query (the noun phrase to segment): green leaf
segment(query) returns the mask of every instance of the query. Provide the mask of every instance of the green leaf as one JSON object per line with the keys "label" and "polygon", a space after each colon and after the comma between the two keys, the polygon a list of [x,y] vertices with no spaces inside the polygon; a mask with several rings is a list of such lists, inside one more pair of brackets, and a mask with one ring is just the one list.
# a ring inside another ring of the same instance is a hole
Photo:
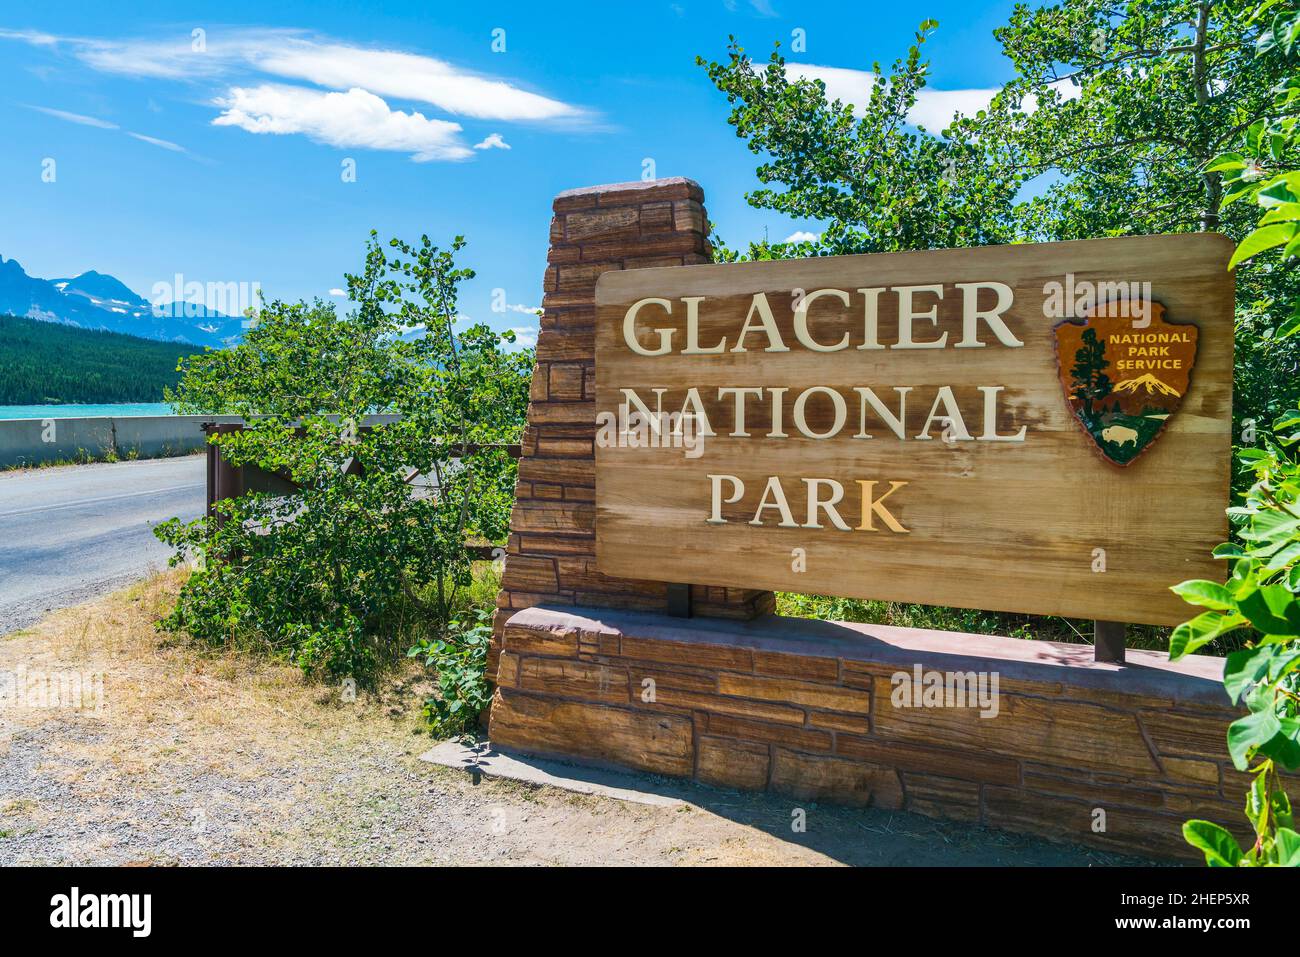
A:
{"label": "green leaf", "polygon": [[1278,827],[1274,834],[1274,842],[1277,853],[1277,862],[1278,866],[1300,867],[1300,834],[1288,827]]}
{"label": "green leaf", "polygon": [[1272,556],[1264,566],[1263,571],[1267,573],[1275,572],[1287,567],[1300,558],[1300,539],[1284,546],[1276,552]]}
{"label": "green leaf", "polygon": [[1221,611],[1233,610],[1236,604],[1233,595],[1224,585],[1208,580],[1189,580],[1171,587],[1171,590],[1187,603]]}
{"label": "green leaf", "polygon": [[1220,635],[1240,626],[1246,622],[1245,618],[1238,614],[1226,615],[1215,612],[1206,612],[1175,627],[1170,639],[1170,660],[1176,660],[1199,649]]}
{"label": "green leaf", "polygon": [[1300,769],[1300,719],[1292,718],[1282,718],[1278,720],[1279,728],[1275,734],[1259,746],[1258,753],[1281,765],[1288,770]]}
{"label": "green leaf", "polygon": [[1237,867],[1243,858],[1243,852],[1229,831],[1218,825],[1204,820],[1192,820],[1184,823],[1183,834],[1186,841],[1204,853],[1207,865],[1214,867]]}
{"label": "green leaf", "polygon": [[1286,202],[1269,209],[1260,221],[1260,225],[1300,220],[1300,203]]}
{"label": "green leaf", "polygon": [[1275,42],[1288,56],[1292,53],[1298,37],[1300,37],[1300,17],[1293,12],[1286,12],[1278,15],[1273,24],[1272,34]]}
{"label": "green leaf", "polygon": [[1228,152],[1215,157],[1206,167],[1206,172],[1217,172],[1242,169],[1246,165],[1244,157],[1240,153]]}
{"label": "green leaf", "polygon": [[1282,223],[1260,227],[1252,232],[1240,243],[1229,262],[1228,267],[1231,270],[1239,264],[1265,251],[1290,242],[1297,235],[1297,223]]}
{"label": "green leaf", "polygon": [[1267,830],[1268,824],[1268,813],[1271,809],[1271,803],[1268,792],[1267,779],[1268,771],[1265,765],[1265,769],[1256,774],[1247,792],[1245,807],[1246,818],[1251,822],[1257,836],[1264,834]]}
{"label": "green leaf", "polygon": [[1260,139],[1265,126],[1263,119],[1254,121],[1249,127],[1246,132],[1245,141],[1247,149],[1251,154],[1257,154],[1259,151]]}
{"label": "green leaf", "polygon": [[1288,651],[1285,647],[1274,644],[1265,644],[1258,647],[1231,652],[1226,658],[1223,678],[1224,686],[1233,702],[1239,701],[1244,693],[1253,685],[1265,680],[1274,681],[1295,662],[1300,659],[1300,650]]}
{"label": "green leaf", "polygon": [[1239,611],[1249,619],[1251,625],[1261,632],[1270,635],[1300,635],[1300,603],[1295,595],[1283,585],[1276,584],[1263,586],[1239,599],[1237,603]]}
{"label": "green leaf", "polygon": [[1272,792],[1271,799],[1274,819],[1279,827],[1290,828],[1294,826],[1292,807],[1288,796],[1285,791],[1276,790]]}
{"label": "green leaf", "polygon": [[1298,230],[1297,235],[1288,242],[1283,250],[1282,256],[1284,260],[1300,255],[1300,230]]}
{"label": "green leaf", "polygon": [[1273,738],[1282,729],[1276,714],[1269,710],[1252,713],[1235,721],[1229,726],[1227,734],[1228,750],[1236,768],[1244,772],[1249,766],[1249,758],[1253,751]]}
{"label": "green leaf", "polygon": [[1250,522],[1240,531],[1241,538],[1249,542],[1266,542],[1280,545],[1297,534],[1300,529],[1300,520],[1279,509],[1270,509],[1261,511],[1249,512]]}
{"label": "green leaf", "polygon": [[1297,310],[1285,319],[1278,329],[1275,338],[1281,339],[1293,335],[1300,330],[1300,310]]}
{"label": "green leaf", "polygon": [[1258,193],[1258,201],[1261,206],[1280,208],[1300,203],[1300,197],[1293,191],[1299,186],[1294,173],[1287,173],[1270,180],[1261,187]]}

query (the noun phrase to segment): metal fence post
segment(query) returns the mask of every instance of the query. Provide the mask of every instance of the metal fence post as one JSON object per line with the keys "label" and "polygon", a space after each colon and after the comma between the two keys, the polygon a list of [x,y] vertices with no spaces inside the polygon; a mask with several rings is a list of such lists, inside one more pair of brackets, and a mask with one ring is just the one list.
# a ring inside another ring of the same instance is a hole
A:
{"label": "metal fence post", "polygon": [[1094,660],[1099,662],[1122,663],[1126,662],[1125,629],[1125,624],[1121,622],[1102,621],[1098,620],[1095,624],[1094,639]]}
{"label": "metal fence post", "polygon": [[690,584],[683,584],[669,583],[667,597],[667,615],[674,617],[689,618],[693,615],[691,588]]}

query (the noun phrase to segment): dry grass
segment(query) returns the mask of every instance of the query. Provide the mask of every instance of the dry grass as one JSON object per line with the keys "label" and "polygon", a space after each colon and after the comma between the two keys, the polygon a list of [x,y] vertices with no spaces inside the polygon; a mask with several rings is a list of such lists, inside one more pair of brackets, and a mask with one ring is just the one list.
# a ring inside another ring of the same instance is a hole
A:
{"label": "dry grass", "polygon": [[792,835],[790,801],[688,787],[694,807],[652,807],[487,779],[476,787],[465,774],[418,761],[430,743],[418,714],[430,682],[413,663],[388,677],[380,690],[347,700],[340,690],[306,680],[297,669],[252,654],[214,650],[156,631],[184,577],[172,571],[90,604],[57,612],[32,628],[0,638],[0,671],[77,671],[103,674],[104,709],[0,708],[0,863],[101,864],[455,864],[478,863],[579,864],[1082,863],[1098,856],[895,813],[811,807],[808,834]]}
{"label": "dry grass", "polygon": [[[216,735],[234,734],[250,745],[275,742],[303,731],[342,733],[381,714],[389,718],[395,733],[408,735],[419,730],[418,705],[430,685],[416,666],[400,669],[376,692],[357,691],[356,701],[345,701],[343,689],[308,680],[293,666],[242,651],[217,649],[157,630],[156,623],[169,611],[186,573],[175,569],[98,601],[53,613],[40,623],[0,640],[0,668],[25,662],[29,670],[69,668],[103,674],[105,709],[113,723],[137,727],[148,740],[150,728],[171,726],[177,719],[198,724]],[[52,718],[62,713],[52,710],[45,715]]]}

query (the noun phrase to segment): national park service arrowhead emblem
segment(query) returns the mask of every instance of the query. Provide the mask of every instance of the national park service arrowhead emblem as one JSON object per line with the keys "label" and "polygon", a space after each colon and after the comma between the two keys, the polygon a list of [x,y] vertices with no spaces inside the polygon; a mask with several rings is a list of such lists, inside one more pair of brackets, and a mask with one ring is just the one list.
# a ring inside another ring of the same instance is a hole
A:
{"label": "national park service arrowhead emblem", "polygon": [[1139,302],[1121,300],[1091,307],[1082,319],[1066,319],[1054,328],[1060,381],[1073,415],[1107,461],[1122,466],[1128,465],[1152,444],[1181,405],[1188,390],[1197,349],[1199,328],[1189,323],[1167,323],[1162,305],[1153,301]]}

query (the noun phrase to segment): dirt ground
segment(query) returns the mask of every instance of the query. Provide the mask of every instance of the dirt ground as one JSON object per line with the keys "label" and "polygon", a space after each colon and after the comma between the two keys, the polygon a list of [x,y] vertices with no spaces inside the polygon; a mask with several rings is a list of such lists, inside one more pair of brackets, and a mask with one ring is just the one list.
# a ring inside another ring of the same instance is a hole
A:
{"label": "dirt ground", "polygon": [[672,784],[691,804],[677,809],[649,806],[484,778],[477,785],[464,772],[437,767],[417,759],[433,742],[420,726],[418,674],[392,680],[380,693],[355,695],[304,680],[296,670],[241,654],[215,654],[156,633],[153,623],[169,603],[178,579],[167,574],[98,601],[55,613],[34,627],[0,638],[0,674],[77,671],[102,676],[102,707],[40,707],[36,701],[0,704],[0,864],[334,864],[797,865],[1099,865],[1131,863],[1112,855],[893,812],[806,806],[806,832],[793,832],[793,801]]}

